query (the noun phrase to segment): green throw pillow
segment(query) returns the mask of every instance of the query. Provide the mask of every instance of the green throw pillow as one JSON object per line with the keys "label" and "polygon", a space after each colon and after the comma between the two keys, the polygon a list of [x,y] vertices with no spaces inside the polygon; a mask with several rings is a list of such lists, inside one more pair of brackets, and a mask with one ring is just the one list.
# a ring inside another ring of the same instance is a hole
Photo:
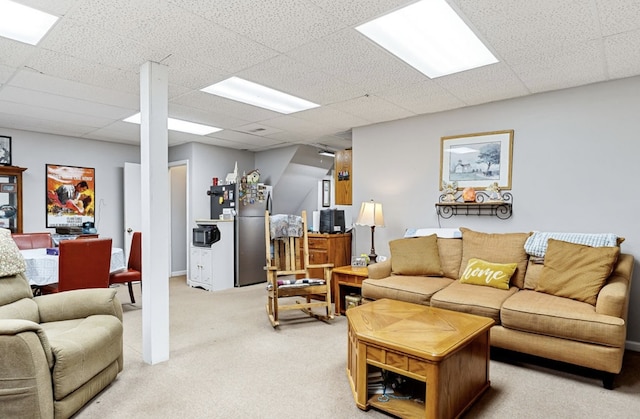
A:
{"label": "green throw pillow", "polygon": [[517,263],[493,263],[475,258],[471,258],[468,263],[465,269],[460,276],[460,282],[477,285],[488,286],[501,289],[508,290],[510,280],[514,273],[518,265]]}

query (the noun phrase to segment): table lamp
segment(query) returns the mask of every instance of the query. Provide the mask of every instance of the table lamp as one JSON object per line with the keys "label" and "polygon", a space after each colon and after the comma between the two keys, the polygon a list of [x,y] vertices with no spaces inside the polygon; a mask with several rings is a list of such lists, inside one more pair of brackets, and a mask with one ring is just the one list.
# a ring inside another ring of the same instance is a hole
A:
{"label": "table lamp", "polygon": [[375,253],[374,238],[375,226],[384,227],[384,221],[382,207],[382,203],[377,203],[372,200],[370,202],[362,202],[360,212],[356,221],[356,225],[371,226],[371,250],[369,255],[370,263],[375,263],[377,258]]}

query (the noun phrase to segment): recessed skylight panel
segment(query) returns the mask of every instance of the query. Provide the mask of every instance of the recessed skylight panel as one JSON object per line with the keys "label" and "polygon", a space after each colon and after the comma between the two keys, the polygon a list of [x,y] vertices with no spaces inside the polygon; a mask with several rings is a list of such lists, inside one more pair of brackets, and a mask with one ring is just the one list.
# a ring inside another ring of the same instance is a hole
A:
{"label": "recessed skylight panel", "polygon": [[58,19],[58,17],[30,7],[8,0],[0,0],[0,36],[36,46],[44,36],[48,32]]}
{"label": "recessed skylight panel", "polygon": [[238,77],[232,77],[202,89],[201,91],[244,103],[260,107],[284,114],[289,114],[321,106],[320,105],[267,87],[259,84],[242,79]]}
{"label": "recessed skylight panel", "polygon": [[444,0],[423,0],[361,25],[355,28],[360,32],[393,54],[429,77],[434,78],[467,70],[498,62],[495,57],[458,15]]}

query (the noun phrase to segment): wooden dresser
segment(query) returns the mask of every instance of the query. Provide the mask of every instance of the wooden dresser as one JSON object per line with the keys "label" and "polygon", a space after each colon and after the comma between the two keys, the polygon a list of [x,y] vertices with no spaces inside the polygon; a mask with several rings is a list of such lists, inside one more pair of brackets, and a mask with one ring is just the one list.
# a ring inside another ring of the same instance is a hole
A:
{"label": "wooden dresser", "polygon": [[[351,265],[351,232],[340,234],[330,234],[308,233],[309,255],[310,264],[333,263],[335,267]],[[323,273],[321,269],[310,270],[310,274],[315,277],[322,277]]]}

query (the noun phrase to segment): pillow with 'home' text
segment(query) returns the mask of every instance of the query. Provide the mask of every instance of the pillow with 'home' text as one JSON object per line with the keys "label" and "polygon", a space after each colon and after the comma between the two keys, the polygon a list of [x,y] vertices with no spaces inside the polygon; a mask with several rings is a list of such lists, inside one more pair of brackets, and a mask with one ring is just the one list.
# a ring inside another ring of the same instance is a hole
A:
{"label": "pillow with 'home' text", "polygon": [[470,258],[465,269],[460,276],[460,282],[469,284],[487,286],[507,290],[509,289],[509,283],[518,265],[517,263],[494,263],[475,258]]}

